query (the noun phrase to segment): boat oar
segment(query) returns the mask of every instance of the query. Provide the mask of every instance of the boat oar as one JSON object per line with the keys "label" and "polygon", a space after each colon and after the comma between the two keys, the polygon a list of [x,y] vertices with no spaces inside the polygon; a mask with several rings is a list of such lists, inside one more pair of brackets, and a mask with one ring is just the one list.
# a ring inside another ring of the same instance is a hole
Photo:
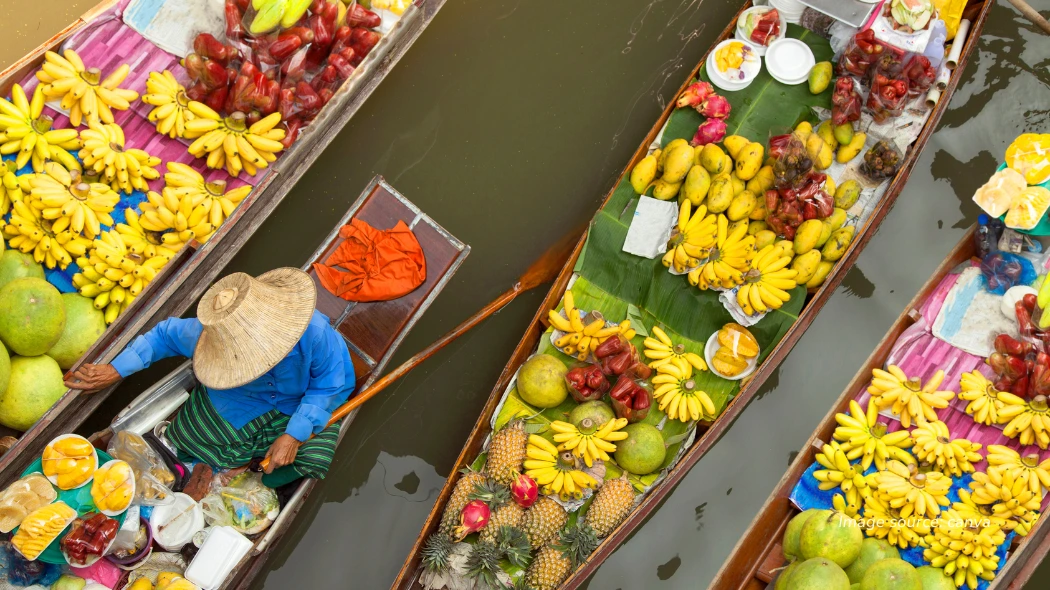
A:
{"label": "boat oar", "polygon": [[[435,342],[380,379],[335,410],[329,419],[328,427],[345,417],[393,383],[462,335],[507,305],[519,295],[540,285],[553,281],[562,269],[572,250],[578,241],[579,232],[574,232],[567,235],[541,255],[519,278],[512,288],[503,293],[490,303]],[[264,470],[268,467],[270,459],[266,458],[259,463],[259,467]]]}
{"label": "boat oar", "polygon": [[1008,0],[1011,4],[1021,12],[1021,14],[1046,33],[1050,35],[1050,22],[1032,7],[1023,0]]}

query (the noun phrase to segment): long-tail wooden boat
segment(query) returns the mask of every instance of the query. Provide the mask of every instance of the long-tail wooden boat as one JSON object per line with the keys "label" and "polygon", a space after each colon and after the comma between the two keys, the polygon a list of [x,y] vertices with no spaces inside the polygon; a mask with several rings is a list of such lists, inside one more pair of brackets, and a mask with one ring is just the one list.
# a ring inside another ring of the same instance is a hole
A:
{"label": "long-tail wooden boat", "polygon": [[[750,377],[742,383],[740,390],[715,421],[698,423],[695,440],[662,475],[662,480],[637,501],[626,518],[604,539],[593,553],[562,583],[561,588],[577,588],[587,580],[604,560],[640,526],[691,469],[717,441],[784,359],[834,292],[863,249],[873,236],[903,190],[914,166],[946,110],[970,56],[974,53],[992,3],[985,1],[973,1],[967,7],[965,16],[973,25],[961,51],[957,68],[886,191],[864,223],[858,229],[857,236],[821,286],[808,295],[802,311]],[[422,551],[428,538],[438,530],[444,511],[463,470],[474,464],[490,436],[495,415],[519,368],[538,348],[548,329],[547,310],[557,309],[574,276],[574,272],[593,226],[581,236],[572,254],[530,323],[495,385],[448,477],[413,547],[391,587],[399,590],[420,589],[419,578],[422,572]],[[657,146],[667,145],[670,139],[662,135],[675,110],[675,103],[672,99],[603,200],[603,206],[607,205],[626,182],[634,166]],[[698,77],[711,52],[721,42],[732,37],[740,15],[752,5],[746,1],[689,75],[675,96],[680,96]]]}
{"label": "long-tail wooden boat", "polygon": [[[313,277],[317,291],[317,309],[328,316],[348,347],[357,373],[357,391],[362,391],[380,377],[404,338],[444,288],[469,254],[470,247],[454,237],[378,175],[369,184],[302,268]],[[312,267],[314,263],[323,263],[343,241],[339,231],[353,219],[362,220],[379,229],[388,229],[402,220],[412,229],[423,250],[426,261],[427,275],[425,282],[409,294],[395,300],[363,303],[348,302],[328,292],[320,283]],[[114,418],[109,428],[90,436],[90,440],[99,448],[105,448],[115,432],[129,430],[140,433],[152,430],[159,421],[170,419],[195,385],[191,362],[187,361],[140,395]],[[291,528],[307,497],[318,484],[318,479],[305,479],[291,485],[295,490],[279,496],[286,497],[279,516],[267,530],[253,538],[253,547],[221,585],[222,589],[248,588],[264,566],[278,539]],[[356,415],[356,410],[341,422],[339,440],[344,437]]]}
{"label": "long-tail wooden boat", "polygon": [[[885,369],[888,362],[907,362],[907,355],[920,360],[927,356],[923,353],[913,355],[905,349],[921,350],[926,346],[939,348],[941,352],[911,366],[916,374],[922,371],[922,363],[933,369],[934,358],[944,360],[943,368],[948,375],[944,386],[957,390],[958,373],[976,368],[973,363],[983,364],[980,358],[961,351],[934,337],[931,331],[936,314],[947,294],[946,280],[959,273],[962,265],[969,266],[977,253],[971,227],[899,316],[813,433],[736,545],[709,587],[721,590],[756,590],[767,588],[786,564],[781,543],[788,521],[800,512],[791,499],[793,490],[813,463],[824,444],[832,440],[837,424],[835,414],[849,412],[850,402],[864,394],[871,381],[873,369]],[[1008,558],[1000,562],[989,590],[1022,589],[1050,550],[1050,524],[1041,516],[1025,537],[1015,536],[1009,548]],[[1008,441],[1000,432],[989,437],[990,425],[979,435],[976,431],[952,433],[953,437],[971,438],[976,442],[1002,444],[1017,449],[1016,441]],[[938,412],[942,420],[950,422],[957,416],[958,428],[975,428],[973,420],[961,412],[967,402],[956,400],[949,409]],[[979,472],[984,469],[984,462],[975,465]],[[1043,459],[1048,455],[1044,451],[1039,453]],[[946,348],[954,352],[943,354]],[[1047,507],[1044,499],[1041,510]]]}
{"label": "long-tail wooden boat", "polygon": [[[110,361],[136,336],[165,318],[183,314],[201,295],[260,225],[274,210],[425,29],[446,0],[415,0],[332,97],[310,124],[303,128],[298,138],[259,179],[254,188],[206,243],[192,242],[174,257],[81,359],[81,363],[104,363]],[[105,401],[115,387],[88,396],[69,390],[34,426],[23,434],[0,426],[0,435],[14,435],[18,440],[0,459],[0,479],[7,481],[21,471],[56,433],[73,431]],[[0,73],[0,96],[8,96],[13,84],[30,79],[43,61],[45,52],[58,49],[75,36],[90,36],[94,26],[113,26],[115,11],[127,7],[129,0],[104,0],[53,37]]]}

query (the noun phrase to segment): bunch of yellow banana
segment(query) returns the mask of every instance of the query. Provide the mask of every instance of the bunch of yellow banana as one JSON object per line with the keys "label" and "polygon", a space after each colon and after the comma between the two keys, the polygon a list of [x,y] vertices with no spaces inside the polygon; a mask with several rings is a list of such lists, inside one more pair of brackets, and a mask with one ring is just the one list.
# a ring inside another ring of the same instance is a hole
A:
{"label": "bunch of yellow banana", "polygon": [[952,391],[937,391],[944,378],[944,372],[939,370],[924,386],[918,378],[911,379],[897,366],[889,365],[886,371],[874,367],[872,382],[867,391],[880,409],[890,408],[893,413],[900,416],[901,425],[908,429],[913,422],[921,420],[934,421],[938,420],[936,410],[946,408],[955,395]]}
{"label": "bunch of yellow banana", "polygon": [[925,537],[926,548],[923,553],[923,557],[932,567],[943,568],[945,574],[952,577],[957,587],[962,587],[964,583],[972,590],[977,590],[979,580],[993,580],[999,565],[999,558],[996,552],[1006,539],[1001,526],[986,520],[966,522],[956,510],[948,509],[945,516],[937,521],[930,534]]}
{"label": "bunch of yellow banana", "polygon": [[978,424],[992,425],[999,424],[999,411],[1006,405],[1004,400],[1010,400],[1014,405],[1023,404],[1023,400],[1008,392],[1000,392],[993,387],[992,383],[978,371],[975,370],[961,375],[958,397],[969,402],[965,409],[966,413],[972,416]]}
{"label": "bunch of yellow banana", "polygon": [[527,457],[523,464],[527,475],[531,476],[545,495],[557,494],[562,500],[578,499],[582,497],[584,489],[595,489],[599,483],[591,476],[578,468],[577,459],[571,452],[558,450],[551,442],[538,435],[529,435],[527,450]]}
{"label": "bunch of yellow banana", "polygon": [[22,201],[24,195],[15,172],[14,167],[7,162],[0,161],[0,216],[6,215],[10,210],[13,203]]}
{"label": "bunch of yellow banana", "polygon": [[42,217],[53,222],[52,230],[57,234],[69,229],[91,240],[100,234],[102,225],[112,226],[114,222],[110,214],[118,203],[120,198],[107,184],[84,182],[78,170],[68,171],[56,162],[46,162],[42,173],[34,175],[30,180],[32,206],[42,211]]}
{"label": "bunch of yellow banana", "polygon": [[771,309],[778,309],[791,298],[788,292],[796,287],[797,270],[788,267],[792,260],[792,256],[784,253],[778,246],[770,244],[757,253],[751,263],[751,269],[743,276],[743,283],[737,291],[737,302],[747,315],[761,314]]}
{"label": "bunch of yellow banana", "polygon": [[[214,231],[231,215],[236,208],[252,190],[252,186],[246,185],[227,191],[227,183],[223,179],[209,182],[193,168],[179,162],[169,162],[164,176],[165,184],[163,194],[167,203],[171,196],[178,200],[178,209],[187,219],[194,218],[203,212]],[[204,242],[211,237],[211,233],[196,236],[197,241]],[[198,224],[189,224],[192,228]]]}
{"label": "bunch of yellow banana", "polygon": [[123,130],[116,124],[93,123],[80,134],[85,146],[78,152],[85,165],[99,174],[102,181],[110,185],[114,191],[123,191],[128,194],[138,190],[145,192],[149,190],[147,181],[159,178],[159,173],[155,167],[159,165],[161,160],[140,149],[125,149],[125,139]]}
{"label": "bunch of yellow banana", "polygon": [[835,417],[839,426],[834,430],[833,438],[841,443],[842,448],[849,460],[861,459],[861,472],[866,471],[874,461],[877,470],[886,470],[886,460],[893,459],[910,465],[917,462],[907,450],[914,444],[908,430],[903,429],[890,433],[886,433],[886,424],[878,422],[878,407],[870,398],[865,412],[855,400],[850,401],[850,413],[837,413]]}
{"label": "bunch of yellow banana", "polygon": [[969,519],[974,520],[987,519],[993,521],[1005,530],[1014,530],[1014,527],[1021,523],[1021,520],[1009,519],[998,516],[992,509],[992,504],[982,504],[975,502],[969,490],[960,488],[958,491],[959,501],[953,502],[951,508],[957,512],[963,519]]}
{"label": "bunch of yellow banana", "polygon": [[210,236],[215,229],[207,219],[207,213],[202,209],[194,209],[189,217],[180,210],[180,202],[170,193],[163,195],[149,190],[147,200],[139,205],[141,213],[138,219],[140,225],[145,231],[159,232],[161,243],[171,250],[177,251],[199,236]]}
{"label": "bunch of yellow banana", "polygon": [[929,519],[910,519],[902,517],[899,510],[893,508],[874,494],[869,494],[864,499],[863,521],[866,525],[864,531],[867,536],[879,539],[884,539],[892,545],[905,549],[918,546],[924,543],[924,537],[930,533]]}
{"label": "bunch of yellow banana", "polygon": [[644,341],[644,356],[651,360],[648,364],[650,368],[656,369],[676,358],[682,358],[699,371],[709,370],[705,361],[699,354],[686,351],[684,345],[674,343],[666,333],[659,326],[654,326],[651,331],[653,337],[647,337]]}
{"label": "bunch of yellow banana", "polygon": [[605,319],[595,312],[591,314],[595,318],[584,324],[581,318],[581,312],[574,304],[574,298],[570,290],[566,290],[563,296],[563,310],[564,316],[556,310],[549,310],[548,317],[551,326],[565,334],[561,337],[555,340],[554,345],[567,355],[576,357],[580,361],[586,360],[597,347],[607,339],[620,334],[629,340],[637,334],[630,326],[630,320],[625,320],[618,325],[606,327]]}
{"label": "bunch of yellow banana", "polygon": [[86,68],[78,53],[68,48],[61,56],[51,51],[46,52],[42,69],[35,74],[41,85],[43,94],[48,98],[61,99],[61,107],[69,111],[71,124],[75,127],[79,126],[83,120],[89,124],[99,122],[114,123],[113,110],[126,110],[130,108],[130,103],[139,97],[137,92],[119,87],[131,69],[125,63],[103,80],[98,68]]}
{"label": "bunch of yellow banana", "polygon": [[835,493],[832,498],[832,506],[834,510],[856,520],[859,515],[863,505],[857,505],[849,504],[842,493]]}
{"label": "bunch of yellow banana", "polygon": [[863,504],[864,498],[870,494],[868,483],[858,465],[852,464],[845,454],[845,450],[835,441],[823,446],[822,452],[815,454],[815,460],[825,469],[814,471],[813,475],[818,482],[818,488],[825,491],[839,488],[845,495],[844,499],[839,502],[842,506],[840,511],[850,515],[856,515]]}
{"label": "bunch of yellow banana", "polygon": [[0,154],[8,155],[17,153],[14,170],[20,169],[30,162],[35,172],[42,171],[44,163],[48,160],[55,160],[70,169],[80,169],[80,164],[68,150],[76,150],[81,146],[76,129],[52,129],[53,119],[42,112],[45,100],[40,85],[36,87],[32,99],[28,99],[21,86],[16,83],[11,89],[12,101],[0,98]]}
{"label": "bunch of yellow banana", "polygon": [[230,175],[236,177],[243,170],[253,176],[276,159],[276,154],[285,148],[281,142],[286,132],[276,126],[282,121],[280,113],[276,112],[247,127],[244,113],[236,112],[224,118],[203,103],[191,101],[187,107],[196,117],[185,124],[185,138],[195,140],[188,148],[189,153],[196,157],[207,157],[207,167],[214,169],[225,168]]}
{"label": "bunch of yellow banana", "polygon": [[677,273],[682,274],[699,266],[701,260],[707,257],[709,249],[715,245],[717,229],[716,215],[708,215],[706,206],[701,205],[691,215],[691,203],[688,199],[684,199],[681,204],[677,223],[669,240],[667,252],[662,259],[664,266],[674,269]]}
{"label": "bunch of yellow banana", "polygon": [[8,240],[9,246],[27,254],[32,253],[35,261],[52,269],[56,267],[64,269],[73,262],[74,257],[83,256],[91,242],[79,234],[68,229],[61,231],[54,231],[54,223],[43,218],[40,210],[29,205],[27,198],[13,203],[10,221],[3,228],[4,235]]}
{"label": "bunch of yellow banana", "polygon": [[914,514],[920,517],[936,517],[941,511],[942,506],[947,507],[950,503],[947,495],[952,483],[951,478],[937,471],[918,472],[916,465],[907,465],[895,460],[889,460],[886,466],[886,470],[874,472],[866,477],[868,485],[879,498],[891,507],[899,510],[901,517],[906,518]]}
{"label": "bunch of yellow banana", "polygon": [[665,411],[669,419],[685,422],[717,418],[717,409],[710,396],[698,387],[693,377],[693,365],[681,357],[677,357],[655,369],[657,374],[652,377],[651,381],[655,388],[653,398],[659,401],[658,407],[661,411]]}
{"label": "bunch of yellow banana", "polygon": [[1010,438],[1017,438],[1022,445],[1036,444],[1042,449],[1047,449],[1050,444],[1050,409],[1045,396],[1037,395],[1028,402],[1016,396],[1009,396],[1004,392],[999,392],[998,399],[1004,403],[1004,407],[998,411],[999,424],[1007,424],[1004,428],[1004,435]]}
{"label": "bunch of yellow banana", "polygon": [[196,117],[188,108],[190,100],[186,94],[185,89],[169,70],[161,72],[151,72],[146,82],[146,93],[141,98],[142,102],[154,106],[147,117],[150,122],[155,123],[157,131],[162,135],[168,135],[171,139],[184,137],[185,131],[185,123]]}
{"label": "bunch of yellow banana", "polygon": [[1022,457],[1018,452],[1003,445],[988,445],[987,452],[988,471],[1008,472],[1016,480],[1023,481],[1028,488],[1035,494],[1042,497],[1042,489],[1050,489],[1050,458],[1041,462],[1038,454],[1029,454]]}
{"label": "bunch of yellow banana", "polygon": [[170,258],[176,254],[178,250],[174,249],[163,243],[160,232],[147,230],[141,226],[139,214],[133,208],[126,208],[125,213],[125,222],[117,224],[115,228],[129,252],[149,259],[159,256]]}
{"label": "bunch of yellow banana", "polygon": [[946,476],[960,476],[964,473],[971,473],[975,471],[973,464],[982,460],[982,456],[978,452],[983,445],[961,438],[950,439],[950,433],[946,424],[940,421],[927,422],[922,419],[911,434],[915,442],[912,452],[919,460],[929,464]]}
{"label": "bunch of yellow banana", "polygon": [[169,257],[159,256],[149,258],[130,252],[117,231],[106,231],[94,242],[87,256],[76,259],[81,271],[74,275],[72,281],[81,295],[93,299],[95,308],[104,311],[106,324],[112,323],[123,310],[127,308],[162,267],[169,261]]}
{"label": "bunch of yellow banana", "polygon": [[716,242],[714,246],[709,250],[707,259],[702,265],[688,273],[687,278],[691,285],[697,286],[701,289],[717,288],[730,289],[743,282],[743,275],[748,269],[754,250],[755,237],[747,234],[747,225],[738,224],[731,233],[728,229],[729,222],[725,215],[719,214],[717,218]]}
{"label": "bunch of yellow banana", "polygon": [[1040,491],[1033,492],[1028,486],[1028,482],[1022,478],[1015,478],[1010,470],[999,470],[992,468],[985,472],[975,473],[970,485],[971,491],[970,497],[973,502],[980,505],[989,505],[995,515],[1001,518],[1010,518],[1016,516],[1022,516],[1028,511],[1038,511],[1042,500]]}
{"label": "bunch of yellow banana", "polygon": [[589,418],[585,418],[578,426],[562,421],[552,421],[550,428],[554,433],[553,438],[556,443],[560,443],[557,448],[558,451],[570,451],[575,456],[583,459],[587,467],[591,467],[596,460],[608,461],[610,458],[608,454],[616,451],[616,446],[613,442],[626,439],[628,435],[620,430],[629,422],[624,418],[613,419],[599,426]]}
{"label": "bunch of yellow banana", "polygon": [[[1014,497],[1011,490],[1017,487],[1017,481],[1007,485],[1006,480],[1000,480],[1001,485],[994,484],[985,473],[978,473],[981,477],[970,483],[973,492],[963,489],[958,490],[960,500],[951,506],[965,518],[976,520],[986,519],[996,524],[1006,531],[1015,531],[1020,536],[1025,537],[1038,520],[1040,501],[1027,487],[1020,490],[1020,495]],[[1009,500],[1003,500],[1004,494],[1009,495]]]}

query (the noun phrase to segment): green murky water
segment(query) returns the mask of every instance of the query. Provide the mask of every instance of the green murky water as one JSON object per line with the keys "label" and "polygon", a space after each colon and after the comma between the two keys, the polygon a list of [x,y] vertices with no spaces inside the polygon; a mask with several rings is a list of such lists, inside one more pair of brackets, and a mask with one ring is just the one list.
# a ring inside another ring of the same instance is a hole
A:
{"label": "green murky water", "polygon": [[[300,266],[374,174],[381,174],[474,250],[465,265],[404,342],[395,363],[421,349],[503,291],[550,244],[586,221],[685,75],[720,32],[739,4],[728,0],[632,2],[540,3],[517,0],[449,0],[425,33],[226,271],[257,273],[279,266]],[[590,588],[699,588],[708,584],[777,481],[800,446],[909,300],[977,215],[969,195],[990,175],[1006,146],[1019,132],[1045,131],[1050,121],[1050,38],[1035,31],[1004,0],[992,10],[979,50],[963,74],[965,78],[896,205],[843,284],[760,395],[644,526],[597,571]],[[522,297],[366,406],[341,446],[338,462],[308,503],[295,528],[280,543],[260,588],[321,587],[383,588],[389,585],[413,542],[485,399],[541,298],[542,289]],[[4,26],[3,63],[11,63],[90,5],[90,1],[57,2],[49,9],[1,0],[5,13],[22,15]],[[113,412],[147,382],[149,375],[131,381],[108,406]],[[1044,588],[1050,581],[1049,564],[1029,587]],[[1030,2],[1046,14],[1050,0]]]}

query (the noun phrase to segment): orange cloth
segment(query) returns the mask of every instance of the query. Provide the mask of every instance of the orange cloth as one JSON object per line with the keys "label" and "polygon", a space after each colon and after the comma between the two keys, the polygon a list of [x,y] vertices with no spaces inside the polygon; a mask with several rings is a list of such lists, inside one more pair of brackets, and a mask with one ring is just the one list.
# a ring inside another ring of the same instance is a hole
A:
{"label": "orange cloth", "polygon": [[409,294],[426,280],[425,258],[421,247],[413,233],[403,221],[399,221],[395,227],[384,231],[378,230],[363,221],[354,219],[339,231],[344,240],[323,265],[316,262],[313,266],[323,286],[330,292],[348,301],[382,301],[394,299]]}

